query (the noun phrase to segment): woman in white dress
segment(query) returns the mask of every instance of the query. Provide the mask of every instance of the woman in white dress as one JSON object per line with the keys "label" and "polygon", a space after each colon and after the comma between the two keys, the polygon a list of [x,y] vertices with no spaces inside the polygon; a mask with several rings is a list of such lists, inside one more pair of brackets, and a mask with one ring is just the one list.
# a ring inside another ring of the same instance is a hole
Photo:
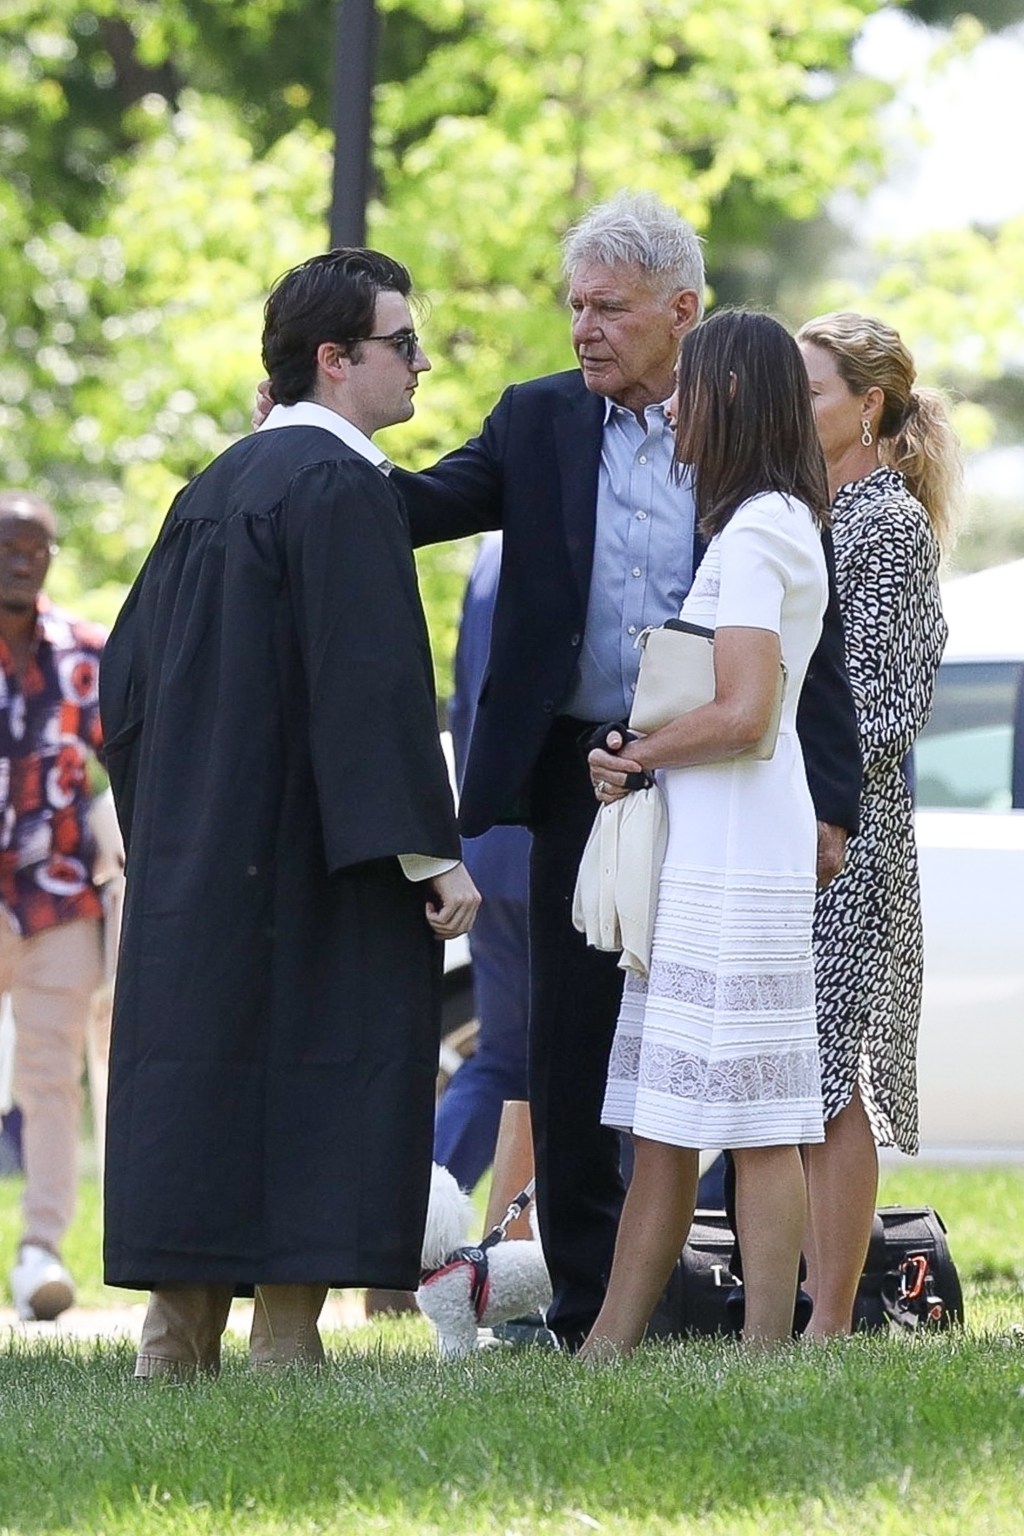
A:
{"label": "woman in white dress", "polygon": [[[634,1171],[624,1206],[606,1300],[581,1355],[598,1360],[629,1352],[639,1341],[688,1233],[695,1203],[698,1148],[726,1146],[734,1151],[737,1180],[736,1221],[745,1266],[745,1341],[762,1346],[791,1336],[806,1204],[799,1146],[823,1139],[811,945],[817,830],[794,721],[800,689],[820,632],[828,591],[820,531],[827,518],[829,490],[799,349],[783,327],[765,314],[720,311],[682,341],[678,375],[677,462],[695,468],[697,514],[709,545],[681,615],[714,631],[715,699],[613,755],[599,750],[589,757],[595,792],[602,804],[627,794],[626,774],[656,771],[668,802],[669,840],[661,877],[649,980],[629,974],[610,1060],[603,1122],[633,1132]],[[778,744],[770,761],[743,757],[769,725],[782,660],[788,673]]]}

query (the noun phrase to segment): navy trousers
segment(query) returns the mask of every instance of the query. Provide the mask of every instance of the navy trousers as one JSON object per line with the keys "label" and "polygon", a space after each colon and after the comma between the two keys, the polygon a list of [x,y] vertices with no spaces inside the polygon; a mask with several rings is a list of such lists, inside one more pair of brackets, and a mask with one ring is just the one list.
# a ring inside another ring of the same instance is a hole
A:
{"label": "navy trousers", "polygon": [[527,1097],[527,1029],[529,1002],[529,962],[527,908],[525,902],[497,897],[485,897],[470,937],[475,1005],[480,1028],[477,1052],[456,1072],[439,1103],[435,1125],[434,1160],[449,1169],[462,1188],[472,1190],[493,1160],[503,1103],[508,1099],[522,1100]]}
{"label": "navy trousers", "polygon": [[578,743],[597,726],[562,716],[554,722],[534,777],[531,823],[533,838],[530,874],[531,1005],[529,1048],[530,1103],[537,1183],[537,1214],[554,1292],[547,1323],[566,1348],[577,1348],[594,1322],[607,1286],[623,1195],[619,1133],[600,1124],[610,1050],[621,999],[623,978],[617,955],[590,949],[572,925],[571,908],[579,862],[597,810],[585,757]]}

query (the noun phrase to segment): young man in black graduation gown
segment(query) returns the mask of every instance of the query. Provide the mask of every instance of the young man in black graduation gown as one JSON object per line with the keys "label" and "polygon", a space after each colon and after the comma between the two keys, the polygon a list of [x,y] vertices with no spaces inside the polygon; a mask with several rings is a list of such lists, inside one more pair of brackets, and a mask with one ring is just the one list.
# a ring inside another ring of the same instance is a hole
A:
{"label": "young man in black graduation gown", "polygon": [[267,303],[263,355],[278,404],[260,431],[229,448],[181,492],[113,631],[100,682],[106,754],[127,851],[127,890],[113,1025],[105,1193],[105,1272],[108,1283],[153,1290],[135,1374],[215,1370],[232,1295],[256,1288],[250,1359],[258,1365],[323,1359],[316,1323],[328,1286],[415,1287],[429,1182],[443,940],[470,928],[479,898],[461,863],[448,778],[438,738],[429,649],[404,512],[372,433],[410,416],[418,374],[429,367],[411,325],[406,269],[376,252],[349,250],[315,258],[281,279]]}

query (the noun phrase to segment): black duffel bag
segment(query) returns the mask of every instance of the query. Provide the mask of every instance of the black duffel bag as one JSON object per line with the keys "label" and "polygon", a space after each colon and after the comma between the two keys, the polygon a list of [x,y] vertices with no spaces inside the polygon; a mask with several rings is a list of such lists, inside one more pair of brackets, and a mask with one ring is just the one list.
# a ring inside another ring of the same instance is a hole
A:
{"label": "black duffel bag", "polygon": [[945,1226],[938,1212],[930,1207],[889,1206],[876,1211],[867,1259],[855,1302],[854,1327],[861,1330],[943,1328],[964,1324],[963,1299],[959,1276],[950,1253]]}
{"label": "black duffel bag", "polygon": [[717,1335],[738,1335],[742,1326],[742,1288],[733,1271],[734,1237],[725,1210],[697,1210],[684,1248],[649,1323],[646,1336],[652,1339]]}
{"label": "black duffel bag", "polygon": [[[942,1328],[963,1324],[963,1301],[960,1281],[949,1250],[945,1226],[934,1208],[891,1206],[877,1210],[869,1250],[854,1309],[854,1330]],[[743,1287],[735,1272],[734,1237],[725,1211],[698,1210],[685,1247],[651,1319],[647,1336],[656,1339],[714,1335],[739,1336],[743,1320]],[[801,1331],[808,1318],[799,1307],[795,1331]]]}

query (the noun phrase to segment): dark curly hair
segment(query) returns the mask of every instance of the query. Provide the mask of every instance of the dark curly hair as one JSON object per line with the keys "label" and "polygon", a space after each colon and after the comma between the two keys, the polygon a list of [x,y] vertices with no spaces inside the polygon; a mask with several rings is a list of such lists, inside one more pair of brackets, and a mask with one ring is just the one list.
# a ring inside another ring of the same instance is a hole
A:
{"label": "dark curly hair", "polygon": [[[411,275],[401,263],[382,253],[368,248],[338,248],[312,258],[283,274],[274,285],[264,309],[262,356],[275,402],[286,406],[311,397],[316,377],[318,348],[323,342],[348,343],[372,333],[377,297],[382,291],[393,291],[408,297],[412,287]],[[352,356],[358,360],[358,346],[352,345]]]}

